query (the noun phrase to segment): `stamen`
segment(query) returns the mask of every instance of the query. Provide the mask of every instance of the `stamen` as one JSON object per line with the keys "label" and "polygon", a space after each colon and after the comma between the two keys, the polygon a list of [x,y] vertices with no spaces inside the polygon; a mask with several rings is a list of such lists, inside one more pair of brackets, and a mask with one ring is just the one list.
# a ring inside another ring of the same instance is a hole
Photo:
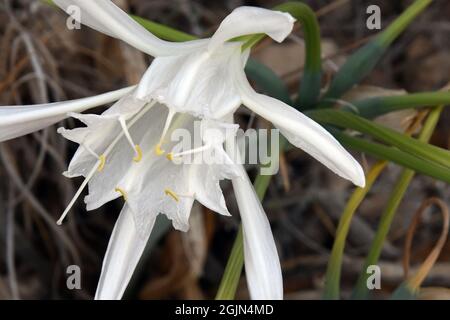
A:
{"label": "stamen", "polygon": [[139,145],[135,145],[135,149],[137,153],[137,154],[133,159],[134,162],[139,162],[142,158],[142,150]]}
{"label": "stamen", "polygon": [[168,188],[167,187],[164,191],[164,193],[172,198],[177,202],[179,202],[181,198],[195,198],[195,193],[191,193],[185,194],[176,193],[172,190]]}
{"label": "stamen", "polygon": [[128,141],[130,145],[133,149],[135,151],[136,155],[133,159],[133,161],[138,162],[142,159],[142,151],[139,145],[135,144],[128,130],[125,119],[121,116],[118,119],[120,123],[124,134]]}
{"label": "stamen", "polygon": [[126,192],[122,189],[118,187],[116,187],[115,190],[116,192],[120,193],[124,200],[124,201],[128,201],[128,197]]}
{"label": "stamen", "polygon": [[93,156],[98,159],[99,157],[99,155],[90,148],[87,144],[83,143],[81,143],[81,144],[85,150]]}
{"label": "stamen", "polygon": [[98,157],[98,158],[100,161],[100,163],[97,168],[97,171],[100,172],[102,171],[105,165],[106,161],[106,156],[103,154]]}
{"label": "stamen", "polygon": [[174,158],[177,158],[186,155],[198,153],[206,150],[211,148],[212,146],[211,144],[207,144],[200,147],[185,151],[177,153],[170,153],[166,156],[169,160],[173,161]]}
{"label": "stamen", "polygon": [[176,202],[179,202],[179,198],[177,194],[173,191],[170,189],[166,188],[164,191],[164,193],[168,196],[172,197]]}
{"label": "stamen", "polygon": [[62,222],[80,195],[83,190],[87,185],[90,180],[101,165],[101,161],[99,160],[98,159],[97,163],[91,170],[82,183],[72,199],[69,204],[66,208],[57,222],[58,226],[62,224]]}
{"label": "stamen", "polygon": [[100,161],[100,163],[97,168],[97,171],[100,172],[103,170],[106,160],[106,158],[104,154],[100,155],[100,156],[90,148],[87,144],[83,143],[80,144],[82,145],[85,150]]}
{"label": "stamen", "polygon": [[155,150],[154,150],[156,155],[160,156],[165,153],[165,150],[162,150],[161,147],[161,143],[159,143],[155,146]]}
{"label": "stamen", "polygon": [[164,151],[161,147],[163,143],[163,140],[168,131],[170,127],[170,125],[176,112],[175,112],[170,109],[169,110],[169,111],[160,139],[158,143],[155,147],[155,154],[159,156],[165,153],[165,149]]}

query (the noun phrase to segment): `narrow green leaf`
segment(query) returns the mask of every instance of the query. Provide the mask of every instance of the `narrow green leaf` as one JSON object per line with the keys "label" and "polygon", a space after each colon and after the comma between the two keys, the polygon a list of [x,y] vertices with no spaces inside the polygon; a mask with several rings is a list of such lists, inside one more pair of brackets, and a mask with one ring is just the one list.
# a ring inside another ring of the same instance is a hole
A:
{"label": "narrow green leaf", "polygon": [[[273,10],[276,10],[289,13],[302,24],[304,31],[305,50],[306,52],[304,73],[299,91],[299,95],[295,105],[299,109],[304,110],[313,106],[317,101],[320,93],[322,73],[321,68],[321,55],[320,28],[314,11],[306,4],[299,2],[287,2],[274,7]],[[247,41],[243,46],[243,50],[254,45],[265,37],[265,35],[259,34],[248,37]]]}
{"label": "narrow green leaf", "polygon": [[[388,162],[382,161],[374,165],[368,173],[366,179],[366,187],[356,189],[350,198],[341,216],[327,269],[324,294],[324,299],[338,299],[340,290],[340,276],[345,245],[352,218],[360,204],[363,200],[372,186],[374,182],[385,167]],[[391,197],[397,199],[388,204],[388,214],[382,216],[373,247],[377,247],[376,255],[380,253],[388,229],[392,221],[393,216],[399,203],[398,199],[401,199],[415,172],[409,169],[405,169]],[[442,108],[438,108],[430,114],[421,132],[420,137],[421,141],[427,141],[430,137],[437,123]],[[365,298],[368,291],[366,282],[368,277],[365,271],[368,266],[376,263],[376,258],[375,260],[368,257],[354,294],[354,298]],[[406,297],[409,292],[406,288],[401,288],[394,297]]]}
{"label": "narrow green leaf", "polygon": [[264,92],[273,97],[275,97],[290,105],[292,104],[288,90],[286,86],[282,80],[268,67],[262,64],[255,60],[249,59],[246,66],[245,70],[247,75],[251,80],[255,81],[256,85]]}
{"label": "narrow green leaf", "polygon": [[289,13],[301,23],[304,31],[305,53],[305,64],[303,76],[299,90],[298,98],[295,103],[295,105],[298,109],[303,110],[311,108],[317,101],[320,93],[322,74],[321,49],[321,45],[320,28],[314,11],[306,4],[298,2],[287,2],[276,7],[278,10]]}
{"label": "narrow green leaf", "polygon": [[340,69],[333,79],[327,92],[324,96],[320,107],[330,107],[336,99],[340,98],[344,93],[350,89],[356,84],[362,81],[374,68],[390,45],[421,12],[430,4],[432,0],[417,0],[409,7],[390,25],[372,41],[361,48],[352,55]]}
{"label": "narrow green leaf", "polygon": [[321,110],[316,110],[307,112],[307,115],[311,117],[315,120],[322,123],[337,126],[343,128],[349,128],[371,136],[383,142],[396,147],[401,150],[430,161],[433,161],[447,168],[450,168],[450,151],[437,147],[413,138],[409,137],[398,132],[365,119],[349,112],[340,110],[325,109]]}
{"label": "narrow green leaf", "polygon": [[402,283],[394,292],[389,299],[392,300],[415,300],[417,295],[415,292],[408,287],[406,283]]}
{"label": "narrow green leaf", "polygon": [[[388,200],[386,207],[381,216],[379,224],[372,244],[366,259],[361,273],[359,277],[354,291],[352,295],[354,299],[364,299],[370,294],[366,284],[368,276],[366,272],[368,266],[377,264],[384,243],[389,231],[398,208],[403,200],[406,191],[415,174],[415,171],[408,169],[404,169],[401,174]],[[429,140],[436,126],[443,108],[441,107],[437,107],[429,115],[420,133],[419,140],[425,142]],[[403,288],[399,288],[397,295],[407,292]],[[444,174],[450,170],[445,170],[440,174]]]}
{"label": "narrow green leaf", "polygon": [[378,40],[384,47],[387,47],[398,38],[401,34],[414,20],[426,7],[432,3],[432,0],[416,0],[413,4],[408,7],[395,21],[390,24],[386,30],[379,35]]}
{"label": "narrow green leaf", "polygon": [[346,147],[356,151],[363,152],[376,158],[382,160],[387,160],[397,164],[403,167],[411,169],[417,172],[445,182],[450,183],[450,171],[444,167],[402,151],[396,148],[383,145],[378,143],[370,142],[364,139],[351,136],[340,131],[336,130],[330,130],[338,140],[342,144]]}
{"label": "narrow green leaf", "polygon": [[375,164],[366,176],[366,186],[363,188],[356,188],[352,195],[348,201],[344,210],[340,218],[327,268],[325,278],[324,299],[339,299],[340,291],[340,280],[344,250],[348,233],[352,219],[358,207],[372,187],[373,184],[386,165],[386,161],[382,161]]}
{"label": "narrow green leaf", "polygon": [[372,118],[391,112],[405,109],[430,106],[443,105],[450,104],[450,92],[441,92],[432,92],[416,93],[396,96],[376,97],[352,102],[352,108],[346,107],[342,108],[348,111],[355,111],[359,115],[366,118]]}

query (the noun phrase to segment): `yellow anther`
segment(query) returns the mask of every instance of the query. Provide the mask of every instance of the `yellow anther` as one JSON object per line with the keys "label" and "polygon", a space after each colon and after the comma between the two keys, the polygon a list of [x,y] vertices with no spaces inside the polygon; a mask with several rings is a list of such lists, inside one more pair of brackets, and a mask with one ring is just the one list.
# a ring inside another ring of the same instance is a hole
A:
{"label": "yellow anther", "polygon": [[161,149],[161,143],[158,143],[155,147],[155,154],[159,156],[163,155],[165,152],[165,151]]}
{"label": "yellow anther", "polygon": [[101,172],[103,169],[105,165],[106,161],[106,156],[103,154],[99,156],[98,160],[100,160],[100,163],[97,169],[98,172]]}
{"label": "yellow anther", "polygon": [[128,199],[126,192],[122,189],[117,187],[115,189],[116,192],[120,193],[124,200],[127,201]]}
{"label": "yellow anther", "polygon": [[139,145],[135,145],[136,156],[133,159],[134,162],[139,162],[142,158],[142,150]]}
{"label": "yellow anther", "polygon": [[173,153],[168,153],[166,156],[166,157],[169,161],[173,161]]}
{"label": "yellow anther", "polygon": [[177,202],[179,202],[179,198],[175,192],[169,189],[165,189],[164,191],[166,195],[171,197]]}

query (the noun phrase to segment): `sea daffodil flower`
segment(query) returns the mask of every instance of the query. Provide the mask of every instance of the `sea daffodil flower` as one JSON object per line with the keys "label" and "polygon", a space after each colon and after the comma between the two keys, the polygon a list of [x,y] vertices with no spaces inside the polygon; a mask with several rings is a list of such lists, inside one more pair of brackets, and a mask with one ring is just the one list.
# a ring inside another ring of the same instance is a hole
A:
{"label": "sea daffodil flower", "polygon": [[[155,58],[135,90],[127,93],[113,106],[100,115],[79,114],[80,109],[67,107],[64,111],[84,122],[87,127],[70,130],[58,129],[65,137],[80,144],[65,174],[70,177],[84,176],[85,180],[64,213],[63,217],[87,184],[90,192],[85,199],[88,210],[96,208],[111,200],[123,195],[126,203],[117,221],[108,246],[96,295],[97,299],[117,299],[121,297],[142,253],[158,213],[164,213],[172,220],[175,228],[186,231],[192,202],[196,200],[218,213],[229,214],[218,182],[223,179],[232,179],[243,224],[246,274],[251,297],[258,299],[281,299],[283,293],[281,270],[275,244],[266,215],[242,166],[237,166],[227,157],[222,145],[227,136],[212,138],[206,129],[201,147],[176,153],[170,151],[174,144],[167,141],[167,136],[177,128],[191,129],[195,120],[200,120],[205,128],[219,129],[232,125],[228,121],[239,106],[243,104],[275,125],[293,145],[300,147],[336,173],[360,186],[364,186],[364,175],[360,166],[325,129],[293,108],[273,98],[256,93],[251,87],[244,74],[244,68],[249,52],[241,50],[242,42],[229,41],[242,35],[265,33],[280,43],[291,32],[294,21],[290,14],[251,7],[239,7],[227,16],[211,38],[180,43],[162,41],[147,31],[111,2],[106,0],[54,0],[56,4],[65,10],[74,4],[81,9],[80,22],[106,34],[122,40]],[[211,149],[228,159],[223,165],[176,164],[175,158],[189,153],[198,156]],[[49,113],[37,118],[39,122],[24,133],[40,128],[55,121],[55,113],[61,121],[61,108],[66,105],[62,102]],[[22,111],[33,107],[15,107],[19,118]],[[1,107],[0,112],[9,110],[13,107]],[[51,106],[39,106],[47,110],[52,110]],[[8,126],[8,120],[2,126]]]}

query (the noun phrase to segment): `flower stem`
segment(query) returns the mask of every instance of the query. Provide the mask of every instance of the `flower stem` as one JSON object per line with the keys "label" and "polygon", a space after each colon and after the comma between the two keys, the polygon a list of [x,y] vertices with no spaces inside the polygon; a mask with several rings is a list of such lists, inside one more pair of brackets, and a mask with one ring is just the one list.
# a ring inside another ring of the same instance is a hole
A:
{"label": "flower stem", "polygon": [[218,291],[215,298],[217,300],[230,300],[234,299],[244,263],[243,244],[243,237],[242,226],[240,226],[229,257]]}
{"label": "flower stem", "polygon": [[[230,255],[216,296],[216,300],[229,300],[234,299],[236,291],[242,271],[244,263],[243,234],[242,227],[240,224],[239,230],[233,245],[232,250]],[[263,200],[273,175],[264,175],[258,174],[254,182],[255,191],[258,197],[261,201]],[[286,139],[282,138],[280,141],[279,150],[285,150],[289,144]]]}
{"label": "flower stem", "polygon": [[[242,225],[240,225],[239,229],[230,254],[215,300],[230,300],[234,299],[237,288],[241,275],[244,263],[243,233],[242,229]],[[268,175],[258,175],[254,182],[255,191],[261,201],[264,197],[272,176]]]}
{"label": "flower stem", "polygon": [[372,167],[366,177],[366,186],[363,188],[358,188],[354,191],[347,204],[343,212],[338,225],[337,231],[326,273],[325,282],[324,299],[339,299],[340,283],[340,276],[341,272],[344,249],[347,236],[353,216],[362,201],[371,188],[376,179],[386,166],[387,162],[385,161],[379,161]]}

